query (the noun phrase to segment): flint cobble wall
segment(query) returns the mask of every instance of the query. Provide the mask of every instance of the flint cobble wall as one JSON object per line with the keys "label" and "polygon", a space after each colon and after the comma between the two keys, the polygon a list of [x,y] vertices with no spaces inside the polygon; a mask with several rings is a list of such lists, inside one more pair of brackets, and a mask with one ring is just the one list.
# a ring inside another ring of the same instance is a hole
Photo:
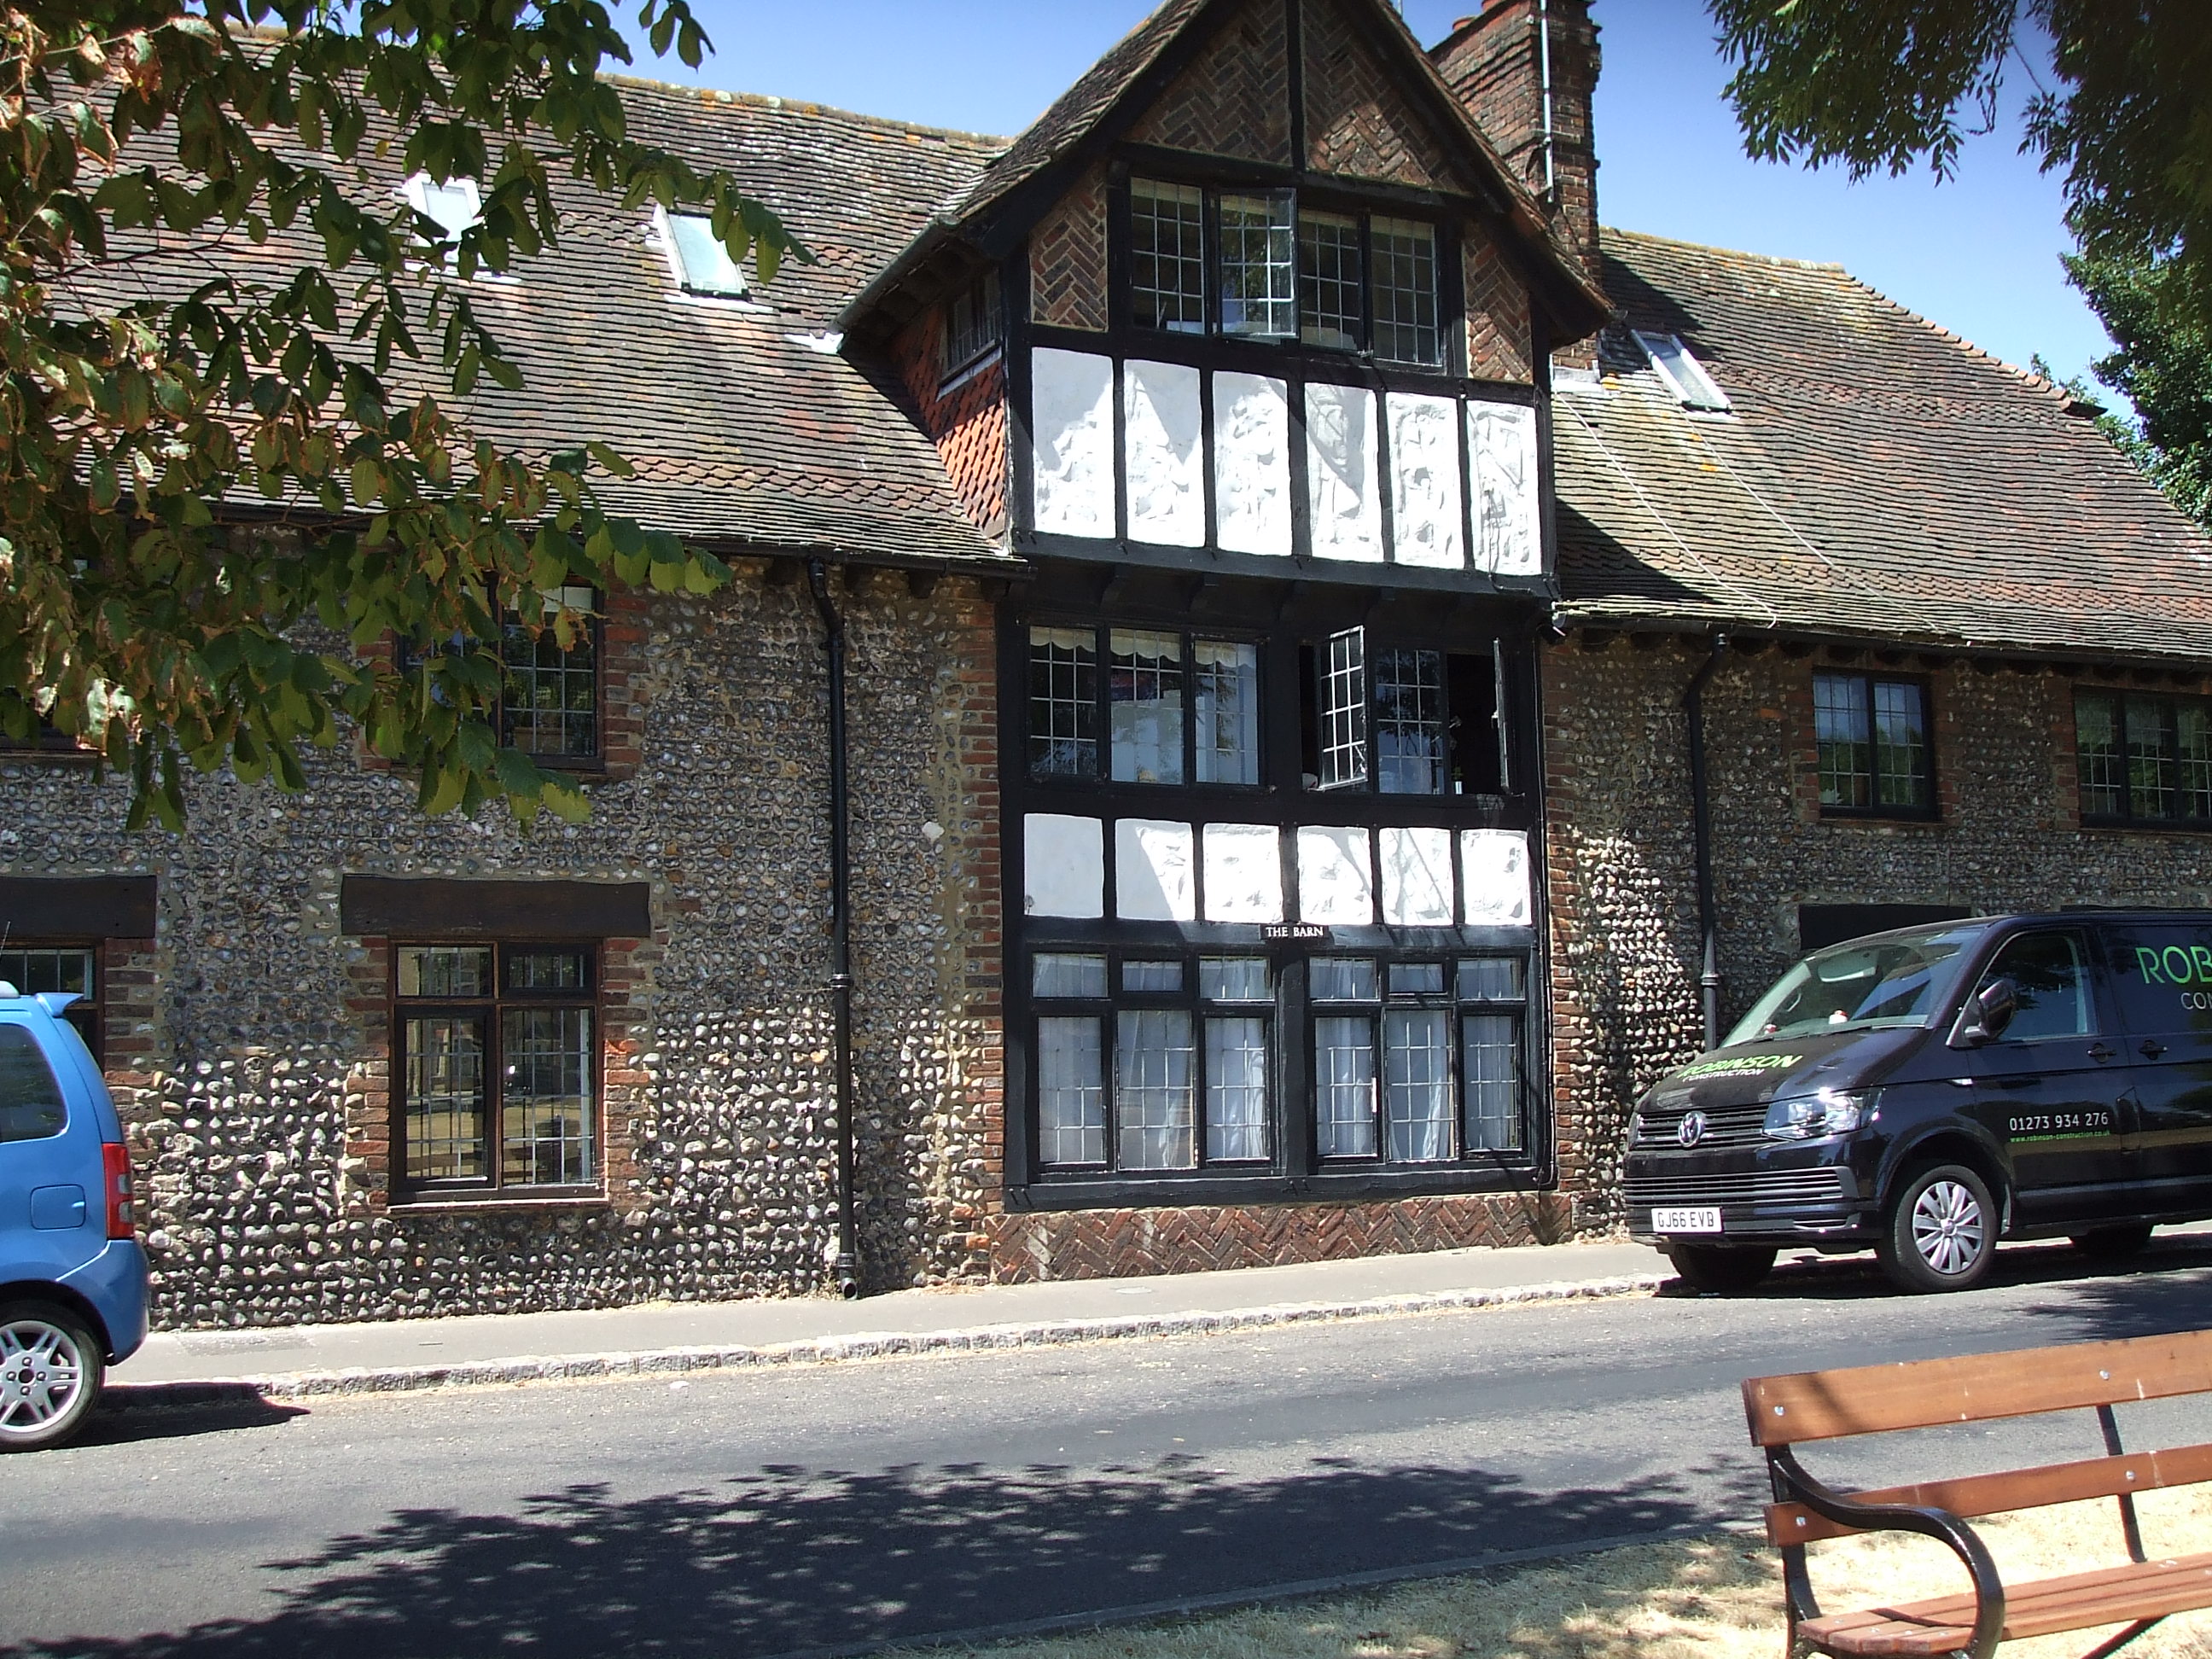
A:
{"label": "flint cobble wall", "polygon": [[[158,937],[106,949],[109,1064],[142,1176],[159,1325],[178,1328],[603,1306],[641,1300],[808,1292],[825,1285],[835,1246],[824,655],[810,595],[753,565],[720,596],[653,599],[625,673],[638,736],[635,771],[593,785],[591,821],[521,830],[503,810],[426,821],[413,808],[413,783],[337,750],[319,757],[300,796],[217,777],[195,781],[184,834],[125,833],[125,789],[75,765],[0,765],[0,874],[155,873],[161,878]],[[836,586],[848,624],[861,1274],[870,1288],[987,1275],[986,1227],[1000,1188],[997,798],[990,601],[972,581],[948,577],[921,598],[897,576]],[[603,955],[606,1197],[558,1203],[394,1204],[380,1154],[389,1130],[386,945],[340,933],[338,885],[345,874],[641,880],[652,884],[653,938],[608,943]]]}
{"label": "flint cobble wall", "polygon": [[[1802,904],[1955,903],[1978,914],[2092,905],[2212,905],[2212,836],[2081,828],[2073,754],[2072,698],[2077,678],[2069,672],[1979,668],[1960,659],[1772,651],[1725,658],[1705,697],[1723,1021],[1732,1021],[1799,953],[1797,908]],[[1545,670],[1557,1110],[1564,1190],[1574,1195],[1577,1222],[1600,1225],[1617,1218],[1618,1159],[1632,1100],[1660,1073],[1694,1054],[1699,1036],[1694,861],[1683,692],[1705,652],[1662,641],[1644,650],[1620,640],[1592,652],[1578,635],[1547,653]],[[1940,817],[1923,823],[1821,817],[1811,679],[1827,666],[1924,677],[1930,694]]]}

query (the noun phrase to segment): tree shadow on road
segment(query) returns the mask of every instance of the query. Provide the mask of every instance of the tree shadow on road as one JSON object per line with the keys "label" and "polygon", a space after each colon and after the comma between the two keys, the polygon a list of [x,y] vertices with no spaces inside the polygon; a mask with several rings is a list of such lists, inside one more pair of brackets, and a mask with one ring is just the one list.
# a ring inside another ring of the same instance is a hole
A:
{"label": "tree shadow on road", "polygon": [[[119,1659],[343,1659],[356,1655],[434,1659],[495,1653],[763,1656],[839,1649],[1393,1568],[1455,1562],[1587,1539],[1638,1536],[1714,1522],[1711,1472],[1690,1471],[1620,1491],[1534,1492],[1501,1474],[1423,1468],[1364,1468],[1335,1459],[1270,1480],[1237,1479],[1179,1457],[1103,1473],[1043,1466],[1006,1471],[970,1466],[853,1474],[783,1467],[657,1497],[621,1498],[605,1485],[577,1485],[527,1499],[513,1516],[435,1509],[398,1512],[372,1533],[336,1539],[300,1559],[270,1564],[264,1579],[281,1603],[274,1613],[136,1638],[52,1638],[9,1652]],[[1758,1501],[1749,1464],[1728,1469],[1727,1513],[1740,1518]]]}

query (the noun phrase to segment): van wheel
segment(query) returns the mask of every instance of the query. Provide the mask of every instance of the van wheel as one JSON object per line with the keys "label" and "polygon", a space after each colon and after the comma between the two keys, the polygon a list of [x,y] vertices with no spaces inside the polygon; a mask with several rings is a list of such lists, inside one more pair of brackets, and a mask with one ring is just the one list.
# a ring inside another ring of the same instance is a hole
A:
{"label": "van wheel", "polygon": [[1766,1279],[1778,1255],[1776,1248],[1699,1244],[1674,1243],[1663,1247],[1679,1276],[1695,1291],[1721,1293],[1741,1292],[1752,1289]]}
{"label": "van wheel", "polygon": [[100,1391],[105,1376],[102,1348],[79,1316],[64,1308],[39,1301],[0,1304],[0,1452],[35,1450],[61,1443],[81,1429]]}
{"label": "van wheel", "polygon": [[1998,1212],[1984,1179],[1972,1169],[1956,1164],[1923,1168],[1906,1176],[1893,1200],[1876,1248],[1882,1270],[1900,1288],[1917,1293],[1964,1290],[1978,1283],[1987,1273],[1993,1260],[1998,1225]]}
{"label": "van wheel", "polygon": [[2127,1224],[2094,1229],[2071,1237],[2069,1241],[2079,1252],[2096,1261],[2118,1261],[2135,1256],[2148,1244],[2154,1231],[2150,1224]]}

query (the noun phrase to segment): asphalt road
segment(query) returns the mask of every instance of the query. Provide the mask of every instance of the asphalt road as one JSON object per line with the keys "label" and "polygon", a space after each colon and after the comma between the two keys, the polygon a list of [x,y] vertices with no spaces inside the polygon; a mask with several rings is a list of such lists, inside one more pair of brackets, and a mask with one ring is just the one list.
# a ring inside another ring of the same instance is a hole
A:
{"label": "asphalt road", "polygon": [[[1751,1519],[1762,1486],[1735,1389],[1743,1376],[2212,1325],[2212,1237],[2164,1242],[2134,1270],[2090,1276],[2062,1249],[2010,1253],[1990,1286],[1962,1297],[1898,1297],[1856,1262],[1811,1264],[1751,1298],[1641,1298],[1424,1316],[1257,1333],[643,1381],[541,1385],[204,1413],[117,1413],[74,1449],[7,1461],[0,1486],[0,1652],[106,1656],[429,1659],[497,1653],[763,1656],[811,1652]],[[1904,1437],[1808,1462],[1858,1483],[2099,1452],[2093,1418],[2073,1417]],[[2130,1445],[2212,1441],[2212,1400],[2124,1408]]]}

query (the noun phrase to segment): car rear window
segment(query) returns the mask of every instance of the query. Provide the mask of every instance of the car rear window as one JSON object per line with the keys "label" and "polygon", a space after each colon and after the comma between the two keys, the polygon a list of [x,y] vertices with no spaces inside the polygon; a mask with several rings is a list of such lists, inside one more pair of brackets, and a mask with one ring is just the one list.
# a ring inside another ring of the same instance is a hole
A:
{"label": "car rear window", "polygon": [[20,1024],[0,1024],[0,1143],[49,1138],[63,1133],[67,1115],[59,1085],[40,1048],[29,1030]]}

